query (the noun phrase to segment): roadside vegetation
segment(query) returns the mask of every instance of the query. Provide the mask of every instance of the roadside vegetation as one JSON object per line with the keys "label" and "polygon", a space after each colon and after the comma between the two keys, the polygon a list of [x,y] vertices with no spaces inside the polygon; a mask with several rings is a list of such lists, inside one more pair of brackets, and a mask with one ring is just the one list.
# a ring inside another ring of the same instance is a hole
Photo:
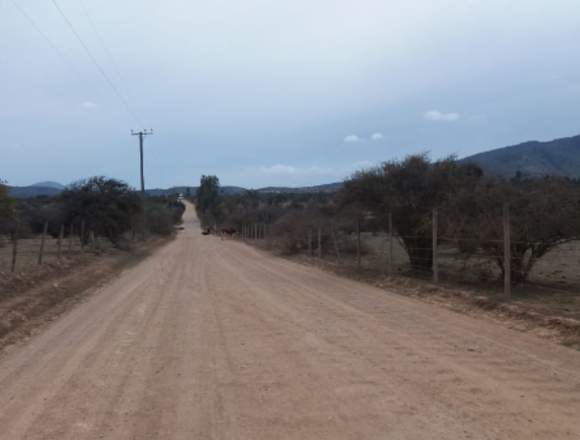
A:
{"label": "roadside vegetation", "polygon": [[349,255],[369,253],[369,239],[357,242],[357,232],[383,238],[388,232],[389,216],[392,220],[392,232],[406,258],[404,271],[429,272],[433,269],[433,214],[437,210],[438,222],[437,244],[443,254],[451,255],[458,265],[467,266],[470,261],[475,263],[471,272],[483,271],[475,277],[494,276],[503,280],[504,267],[503,206],[509,206],[511,235],[510,273],[513,285],[525,283],[539,261],[552,251],[580,238],[580,184],[576,180],[559,177],[529,178],[519,175],[506,179],[486,175],[478,165],[459,161],[452,157],[434,161],[423,153],[356,172],[345,181],[341,189],[334,193],[273,193],[249,191],[234,195],[221,195],[217,176],[203,176],[197,196],[197,208],[204,227],[232,228],[244,235],[244,227],[252,237],[256,225],[270,248],[283,254],[315,253],[319,233],[322,253],[334,256],[337,260]]}
{"label": "roadside vegetation", "polygon": [[170,197],[147,197],[145,207],[147,240],[141,243],[142,213],[140,195],[123,181],[101,177],[93,177],[68,186],[59,196],[11,199],[4,184],[0,182],[0,347],[42,322],[61,311],[84,295],[84,291],[141,259],[173,233],[175,226],[180,223],[185,207],[177,198],[177,194]]}
{"label": "roadside vegetation", "polygon": [[[81,242],[88,243],[91,235],[109,241],[114,247],[122,247],[142,230],[142,216],[140,196],[132,187],[122,181],[98,176],[77,182],[69,186],[57,197],[41,197],[13,200],[8,197],[4,186],[0,187],[0,211],[1,227],[0,234],[16,233],[21,237],[41,234],[46,224],[48,235],[56,238],[64,226],[64,237],[68,238],[69,234],[75,234]],[[171,197],[147,197],[145,206],[147,233],[155,235],[171,235],[175,225],[180,223],[185,206],[176,199],[176,195]]]}
{"label": "roadside vegetation", "polygon": [[[139,194],[127,184],[119,180],[102,177],[93,177],[68,186],[60,195],[52,197],[43,196],[24,199],[10,199],[4,184],[0,184],[0,296],[13,293],[50,276],[50,272],[56,272],[66,268],[71,270],[81,261],[86,262],[88,256],[119,251],[128,251],[135,247],[144,247],[137,239],[143,237],[143,211]],[[148,197],[145,204],[146,228],[144,236],[152,239],[170,236],[181,221],[185,207],[176,196]]]}

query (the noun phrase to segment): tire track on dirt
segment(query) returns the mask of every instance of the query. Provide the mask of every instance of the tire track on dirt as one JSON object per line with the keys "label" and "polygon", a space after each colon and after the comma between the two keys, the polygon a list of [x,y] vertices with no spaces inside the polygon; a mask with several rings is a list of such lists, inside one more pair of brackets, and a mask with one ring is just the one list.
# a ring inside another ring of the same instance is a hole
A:
{"label": "tire track on dirt", "polygon": [[493,322],[471,318],[267,255],[239,243],[201,235],[190,205],[179,237],[143,263],[127,271],[39,334],[0,358],[0,439],[181,439],[315,440],[404,439],[575,439],[579,437],[580,390],[579,384],[580,354],[551,346],[542,340],[497,327]]}

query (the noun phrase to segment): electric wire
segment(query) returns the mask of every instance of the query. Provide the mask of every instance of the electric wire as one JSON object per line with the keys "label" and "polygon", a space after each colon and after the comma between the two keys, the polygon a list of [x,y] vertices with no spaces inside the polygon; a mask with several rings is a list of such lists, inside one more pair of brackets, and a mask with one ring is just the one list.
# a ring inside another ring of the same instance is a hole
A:
{"label": "electric wire", "polygon": [[46,41],[48,45],[57,55],[61,60],[74,74],[79,80],[84,81],[83,77],[66,56],[51,39],[40,27],[32,17],[14,0],[10,0],[10,2],[14,7],[25,19],[42,38]]}
{"label": "electric wire", "polygon": [[[123,75],[115,58],[112,54],[100,33],[97,28],[96,24],[91,15],[88,9],[84,0],[79,0],[79,2],[86,18],[103,51],[106,55],[114,69],[117,77],[121,82],[121,83],[125,83]],[[124,94],[127,98],[131,97],[127,90],[124,90]]]}
{"label": "electric wire", "polygon": [[50,0],[59,13],[69,28],[81,45],[87,55],[119,100],[120,100],[128,114],[134,119],[134,121],[140,125],[139,119],[133,110],[132,110],[127,101],[120,92],[106,72],[99,63],[72,23],[55,0]]}

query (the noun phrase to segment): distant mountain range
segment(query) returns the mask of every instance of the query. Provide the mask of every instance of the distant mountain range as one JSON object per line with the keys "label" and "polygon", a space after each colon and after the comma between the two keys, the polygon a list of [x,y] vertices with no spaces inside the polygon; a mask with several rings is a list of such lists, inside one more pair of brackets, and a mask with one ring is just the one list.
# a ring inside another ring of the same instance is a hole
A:
{"label": "distant mountain range", "polygon": [[44,196],[47,197],[52,197],[60,194],[65,187],[57,182],[42,182],[27,186],[8,186],[8,192],[11,197],[16,198],[32,198]]}
{"label": "distant mountain range", "polygon": [[[519,172],[527,176],[536,177],[546,175],[557,175],[580,179],[580,135],[545,142],[531,141],[512,146],[487,151],[461,159],[464,162],[473,162],[479,164],[487,174],[491,174],[509,178]],[[46,181],[27,186],[15,187],[9,187],[9,194],[15,198],[29,198],[43,196],[56,196],[66,187],[58,182]],[[334,192],[341,188],[342,182],[321,185],[300,187],[280,187],[274,186],[255,189],[258,193],[301,193]],[[150,189],[145,191],[152,196],[160,196],[180,193],[185,195],[197,192],[197,186],[175,186],[167,189]],[[222,194],[235,194],[245,192],[246,188],[235,186],[222,186]]]}
{"label": "distant mountain range", "polygon": [[33,187],[50,188],[51,188],[59,190],[63,190],[65,187],[65,185],[63,185],[57,182],[51,181],[45,181],[43,182],[39,182],[29,186]]}
{"label": "distant mountain range", "polygon": [[[251,190],[261,193],[306,193],[329,192],[336,192],[342,185],[341,181],[336,183],[324,184],[312,186],[298,187],[278,187],[274,186],[255,189],[249,189],[237,186],[222,186],[220,189],[223,195],[239,194]],[[170,195],[178,193],[186,195],[189,189],[189,194],[195,194],[198,188],[197,186],[176,186],[166,189],[154,189],[146,190],[147,194],[154,196]]]}
{"label": "distant mountain range", "polygon": [[557,175],[580,179],[580,136],[562,138],[546,142],[531,141],[512,146],[492,150],[467,157],[461,160],[478,163],[486,173],[510,178],[519,172],[526,176],[535,177],[546,175]]}
{"label": "distant mountain range", "polygon": [[[194,195],[199,187],[196,186],[176,186],[166,189],[157,188],[155,189],[147,189],[146,194],[153,196],[161,196],[179,194],[183,194],[185,197],[189,194]],[[221,186],[221,193],[226,195],[240,193],[246,191],[246,189],[241,187],[233,186]]]}
{"label": "distant mountain range", "polygon": [[[27,186],[9,186],[8,188],[10,197],[19,198],[52,197],[61,193],[65,186],[56,182],[41,182]],[[340,188],[343,183],[332,183],[322,185],[302,187],[271,187],[261,188],[254,190],[260,193],[303,193],[326,192],[333,192]],[[165,189],[158,188],[145,190],[149,196],[162,196],[178,194],[195,194],[198,187],[194,186],[176,186]],[[221,193],[225,195],[239,194],[249,190],[245,188],[236,186],[221,186]]]}
{"label": "distant mountain range", "polygon": [[341,182],[336,182],[334,183],[324,184],[312,186],[298,187],[274,187],[276,186],[261,188],[256,190],[257,192],[264,193],[317,193],[321,192],[326,193],[336,192],[342,187],[343,183]]}

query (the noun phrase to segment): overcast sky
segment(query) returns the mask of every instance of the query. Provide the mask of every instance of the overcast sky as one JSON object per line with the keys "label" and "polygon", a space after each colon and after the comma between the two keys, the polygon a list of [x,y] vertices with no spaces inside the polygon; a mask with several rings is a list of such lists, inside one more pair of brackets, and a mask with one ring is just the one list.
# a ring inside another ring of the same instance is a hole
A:
{"label": "overcast sky", "polygon": [[90,175],[107,175],[138,184],[138,144],[130,129],[153,128],[156,133],[146,139],[146,170],[147,188],[197,183],[201,174],[218,174],[222,183],[247,186],[318,184],[340,180],[357,168],[416,152],[429,151],[434,158],[450,154],[464,155],[533,139],[546,140],[580,133],[580,1],[576,0],[143,0],[55,0],[123,99],[119,98],[91,60],[51,0],[0,0],[0,177],[17,186],[50,179],[67,183]]}

